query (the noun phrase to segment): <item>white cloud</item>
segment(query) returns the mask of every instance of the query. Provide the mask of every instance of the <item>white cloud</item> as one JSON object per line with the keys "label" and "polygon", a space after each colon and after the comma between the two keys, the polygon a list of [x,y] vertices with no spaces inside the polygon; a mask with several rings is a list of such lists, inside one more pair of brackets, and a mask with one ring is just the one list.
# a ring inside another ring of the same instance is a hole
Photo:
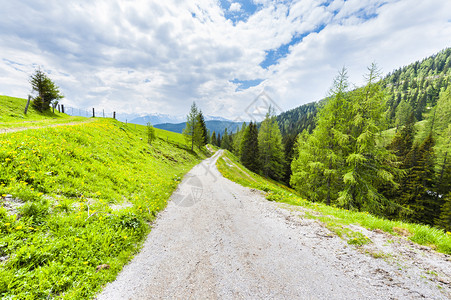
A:
{"label": "white cloud", "polygon": [[241,4],[236,2],[233,3],[232,2],[229,8],[229,11],[233,12],[237,12],[241,10]]}
{"label": "white cloud", "polygon": [[[207,115],[217,114],[232,118],[242,115],[245,108],[263,90],[285,110],[305,103],[318,100],[325,96],[337,71],[344,65],[348,67],[351,80],[359,84],[366,67],[373,61],[379,63],[385,73],[436,52],[451,45],[451,2],[438,0],[423,1],[335,0],[325,7],[322,0],[309,0],[286,2],[265,0],[254,14],[236,24],[224,17],[226,13],[215,0],[184,1],[110,0],[88,1],[3,1],[0,17],[0,94],[24,97],[31,91],[27,80],[37,65],[41,65],[61,88],[66,97],[66,104],[83,108],[95,107],[127,112],[155,112],[185,115],[192,101],[196,101]],[[297,44],[290,46],[288,55],[266,70],[259,65],[265,58],[267,51],[278,48],[300,35],[305,37]],[[233,79],[245,80],[264,79],[261,85],[237,92]],[[237,2],[233,2],[228,9],[245,9]]]}

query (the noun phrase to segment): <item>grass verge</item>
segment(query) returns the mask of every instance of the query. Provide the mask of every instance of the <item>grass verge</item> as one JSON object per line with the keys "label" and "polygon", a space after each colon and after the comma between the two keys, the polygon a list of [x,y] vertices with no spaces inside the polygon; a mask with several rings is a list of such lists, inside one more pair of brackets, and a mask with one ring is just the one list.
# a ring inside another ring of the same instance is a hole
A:
{"label": "grass verge", "polygon": [[64,126],[0,134],[0,299],[81,299],[92,298],[104,284],[114,279],[117,274],[139,249],[145,236],[150,230],[149,224],[166,205],[169,197],[187,171],[205,157],[205,153],[187,151],[181,136],[157,130],[157,138],[151,146],[147,144],[146,126],[127,125],[110,119],[97,119],[92,122],[73,126]]}
{"label": "grass verge", "polygon": [[430,226],[383,219],[365,212],[350,211],[327,205],[320,203],[314,203],[300,197],[294,190],[275,182],[266,179],[248,170],[240,164],[237,158],[229,152],[224,149],[224,156],[218,159],[217,166],[223,176],[235,182],[247,187],[255,188],[266,192],[266,198],[271,201],[275,201],[303,207],[307,209],[305,217],[319,220],[330,230],[341,237],[347,240],[348,244],[361,245],[372,242],[361,233],[350,230],[347,226],[352,224],[356,224],[371,230],[379,229],[390,234],[404,236],[413,242],[423,245],[429,246],[439,252],[447,254],[451,254],[451,232],[446,233],[442,230]]}

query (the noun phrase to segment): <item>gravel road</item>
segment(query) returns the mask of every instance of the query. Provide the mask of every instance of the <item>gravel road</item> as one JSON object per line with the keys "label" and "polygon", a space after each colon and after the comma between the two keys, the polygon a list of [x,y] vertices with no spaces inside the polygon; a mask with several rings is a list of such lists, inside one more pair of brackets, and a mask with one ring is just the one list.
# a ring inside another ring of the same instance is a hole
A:
{"label": "gravel road", "polygon": [[[387,259],[376,258],[334,236],[318,222],[302,218],[300,209],[281,204],[268,202],[260,192],[240,186],[222,177],[215,166],[220,151],[191,170],[173,195],[165,211],[160,214],[140,253],[124,268],[115,281],[107,285],[96,299],[350,299],[449,299],[451,295],[450,280],[451,276],[450,257],[411,244],[400,238],[391,237],[394,242],[387,243],[392,248],[397,245]],[[382,245],[390,237],[380,232],[368,232],[370,237]]]}

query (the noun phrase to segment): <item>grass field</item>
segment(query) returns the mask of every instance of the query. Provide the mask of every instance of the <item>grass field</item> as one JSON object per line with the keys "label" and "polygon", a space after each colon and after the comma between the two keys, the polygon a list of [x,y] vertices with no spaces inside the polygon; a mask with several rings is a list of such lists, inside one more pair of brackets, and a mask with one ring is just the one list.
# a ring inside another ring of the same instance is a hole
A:
{"label": "grass field", "polygon": [[314,203],[300,197],[295,191],[275,182],[270,181],[248,170],[240,164],[237,158],[228,151],[224,151],[225,155],[219,159],[217,165],[220,172],[227,178],[244,186],[258,189],[266,192],[266,198],[271,201],[275,201],[303,207],[312,212],[306,214],[306,217],[319,220],[328,228],[333,232],[345,239],[350,243],[364,243],[368,242],[360,233],[350,230],[346,225],[353,224],[360,225],[370,230],[379,229],[391,234],[397,235],[402,231],[412,241],[419,244],[428,246],[442,253],[451,254],[451,232],[446,233],[442,230],[428,226],[384,219],[377,217],[365,212],[350,211],[327,205],[320,203]]}
{"label": "grass field", "polygon": [[[146,126],[126,124],[110,119],[92,119],[92,122],[69,126],[50,127],[0,134],[0,299],[83,299],[92,298],[104,284],[114,279],[117,274],[139,249],[144,238],[150,230],[149,224],[166,205],[169,197],[185,173],[206,156],[205,152],[188,150],[182,135],[156,130],[157,139],[150,146],[147,142]],[[43,123],[49,119],[37,114],[33,119]],[[4,115],[5,109],[2,104],[1,116],[4,120],[13,117]],[[63,114],[58,120],[67,119]]]}

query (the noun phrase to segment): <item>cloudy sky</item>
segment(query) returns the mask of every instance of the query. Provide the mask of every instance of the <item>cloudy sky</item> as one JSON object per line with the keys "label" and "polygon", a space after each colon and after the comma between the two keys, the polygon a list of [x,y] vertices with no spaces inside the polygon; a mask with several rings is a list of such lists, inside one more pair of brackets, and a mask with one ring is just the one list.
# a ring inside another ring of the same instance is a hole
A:
{"label": "cloudy sky", "polygon": [[58,85],[65,96],[63,103],[72,107],[105,109],[131,113],[165,113],[173,115],[186,115],[193,100],[208,115],[247,119],[246,110],[262,92],[283,111],[323,98],[327,93],[339,69],[345,66],[353,83],[360,85],[367,66],[376,61],[384,74],[451,46],[451,0],[306,0],[294,1],[272,0],[159,0],[64,0],[0,0],[0,94],[25,98],[30,92],[29,77],[39,65]]}

